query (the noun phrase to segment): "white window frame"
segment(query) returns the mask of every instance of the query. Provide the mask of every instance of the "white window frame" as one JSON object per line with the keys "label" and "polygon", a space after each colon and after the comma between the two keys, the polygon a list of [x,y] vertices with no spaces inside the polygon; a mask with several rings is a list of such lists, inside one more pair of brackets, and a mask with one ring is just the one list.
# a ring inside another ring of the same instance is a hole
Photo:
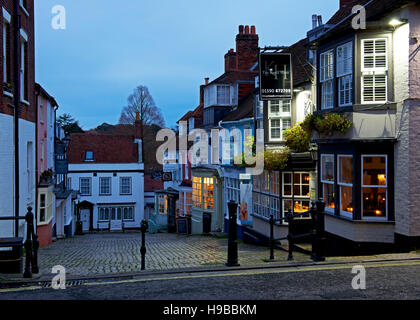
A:
{"label": "white window frame", "polygon": [[[388,221],[389,215],[389,192],[388,181],[389,177],[388,172],[388,155],[384,154],[363,154],[361,157],[361,210],[361,214],[362,220],[369,221]],[[386,217],[364,217],[363,198],[363,189],[366,188],[379,188],[386,189]],[[370,157],[378,157],[385,158],[385,167],[386,181],[386,185],[381,185],[377,186],[373,185],[364,185],[363,176],[363,166],[364,158],[368,158]]]}
{"label": "white window frame", "polygon": [[[231,87],[228,85],[217,85],[216,88],[216,104],[219,105],[230,105],[231,103]],[[227,91],[221,92],[220,97],[221,95],[220,101],[219,98],[219,89]]]}
{"label": "white window frame", "polygon": [[[335,155],[333,154],[321,154],[321,163],[320,170],[321,172],[320,179],[322,187],[322,191],[323,199],[325,199],[324,188],[324,184],[328,184],[333,186],[334,188],[335,186],[336,177],[335,174],[335,169],[336,165],[335,160]],[[333,170],[334,176],[333,181],[325,180],[323,178],[323,161],[322,163],[324,156],[325,158],[332,157],[333,161]],[[327,207],[326,206],[325,211],[331,213],[335,214],[335,210]],[[335,194],[334,205],[336,209],[337,206],[337,197]]]}
{"label": "white window frame", "polygon": [[[29,71],[25,69],[25,60],[29,59],[28,58],[25,54],[25,45],[28,46],[28,36],[26,32],[22,29],[20,29],[20,51],[21,49],[20,62],[20,101],[28,105],[29,105],[29,100],[28,102],[25,98],[25,94],[27,94],[29,99],[29,92],[25,92],[25,84],[27,88],[29,91],[29,86],[25,81],[25,75]],[[27,50],[27,54],[29,50],[29,48],[28,47]]]}
{"label": "white window frame", "polygon": [[[336,65],[338,84],[338,91],[337,89],[338,97],[338,101],[339,107],[351,106],[353,102],[353,42],[351,41],[336,47],[336,54],[337,60]],[[342,101],[342,92],[344,92],[344,98],[348,91],[348,101]],[[349,85],[346,89],[346,87],[342,91],[342,86],[345,80]],[[343,54],[342,58],[339,58],[339,52],[340,48],[342,50]],[[344,53],[347,50],[348,57],[344,57]]]}
{"label": "white window frame", "polygon": [[[82,196],[91,196],[92,194],[92,178],[88,177],[81,177],[79,180],[79,191]],[[82,182],[83,180],[88,181],[89,193],[82,193]]]}
{"label": "white window frame", "polygon": [[[102,196],[108,196],[112,195],[112,178],[110,177],[99,177],[99,195]],[[103,184],[105,181],[109,181],[109,191],[108,193],[104,192],[102,192],[102,190],[104,186]]]}
{"label": "white window frame", "polygon": [[[11,16],[4,7],[3,9],[2,7],[3,19],[3,82],[6,83],[7,81],[7,62],[8,64],[7,55],[7,30],[6,25],[8,24],[10,29],[11,27]],[[10,45],[11,43],[11,39],[9,39]],[[6,94],[10,94],[7,91]],[[8,49],[11,50],[11,48]]]}
{"label": "white window frame", "polygon": [[[331,49],[320,54],[320,72],[321,94],[321,109],[329,109],[334,108],[334,60],[335,50]],[[325,65],[326,57],[331,55],[331,61],[329,61],[327,65]],[[331,103],[328,102],[331,100]]]}
{"label": "white window frame", "polygon": [[[341,182],[340,161],[341,158],[351,158],[353,167],[352,166],[353,173],[354,171],[354,159],[353,155],[348,155],[340,154],[338,155],[337,156],[337,182],[339,189],[339,202],[340,206],[339,207],[340,215],[348,218],[353,219],[354,211],[354,200],[353,196],[354,186],[352,182],[352,184]],[[352,189],[353,208],[353,212],[351,212],[345,211],[341,209],[342,190],[341,187],[351,187]]]}
{"label": "white window frame", "polygon": [[[361,73],[362,71],[361,80],[361,104],[371,104],[386,103],[388,100],[388,86],[389,54],[389,43],[388,38],[371,38],[367,39],[361,39]],[[383,54],[376,54],[376,41],[385,41],[385,46],[386,50],[385,55],[385,67],[375,67],[377,56],[383,56]],[[380,76],[385,76],[385,100],[376,100],[376,87],[375,85],[377,81],[376,77]],[[364,96],[365,86],[365,77],[372,77],[373,85],[373,94],[372,101],[366,101]],[[365,43],[374,41],[374,54],[365,54]],[[372,56],[374,66],[369,68],[365,66],[365,56]]]}
{"label": "white window frame", "polygon": [[[132,195],[132,177],[120,177],[120,195]],[[123,181],[126,179],[128,179],[129,183],[129,192],[125,193],[124,191],[123,193],[123,188],[128,186],[124,186],[123,183]]]}

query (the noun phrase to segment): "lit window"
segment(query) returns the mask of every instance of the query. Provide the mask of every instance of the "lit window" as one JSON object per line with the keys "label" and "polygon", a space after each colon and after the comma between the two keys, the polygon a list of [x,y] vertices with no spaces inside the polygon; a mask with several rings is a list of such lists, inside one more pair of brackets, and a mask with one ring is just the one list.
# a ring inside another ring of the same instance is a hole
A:
{"label": "lit window", "polygon": [[353,198],[353,157],[345,155],[338,155],[338,181],[340,196],[340,214],[349,218],[353,218],[354,207]]}
{"label": "lit window", "polygon": [[321,179],[322,187],[323,199],[326,204],[326,210],[330,212],[334,212],[335,208],[335,194],[334,190],[335,178],[335,174],[334,155],[321,155]]}
{"label": "lit window", "polygon": [[362,208],[363,218],[372,219],[376,219],[378,218],[383,219],[387,218],[387,182],[388,178],[387,173],[387,157],[384,155],[375,156],[377,155],[362,155]]}
{"label": "lit window", "polygon": [[193,184],[192,205],[194,208],[198,208],[206,210],[214,210],[214,178],[209,178],[193,177]]}
{"label": "lit window", "polygon": [[159,197],[158,195],[158,206],[159,214],[167,214],[168,212],[168,196],[164,195],[160,195]]}

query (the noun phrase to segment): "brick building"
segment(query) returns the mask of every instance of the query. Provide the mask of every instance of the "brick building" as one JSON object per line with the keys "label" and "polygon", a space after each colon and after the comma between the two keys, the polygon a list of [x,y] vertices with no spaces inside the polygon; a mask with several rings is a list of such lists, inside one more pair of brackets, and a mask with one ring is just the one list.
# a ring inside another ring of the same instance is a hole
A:
{"label": "brick building", "polygon": [[[35,207],[35,192],[36,188],[35,165],[36,158],[35,154],[36,146],[35,128],[36,118],[36,105],[34,91],[35,77],[34,54],[34,0],[23,1],[15,0],[0,0],[2,20],[1,29],[2,63],[0,67],[2,83],[2,93],[0,97],[0,177],[0,190],[9,190],[0,194],[0,215],[8,216],[15,215],[25,216],[28,206]],[[12,222],[0,222],[0,237],[8,237],[19,234],[23,235],[24,222],[22,221],[16,224]],[[21,27],[16,29],[17,16],[20,17]]]}

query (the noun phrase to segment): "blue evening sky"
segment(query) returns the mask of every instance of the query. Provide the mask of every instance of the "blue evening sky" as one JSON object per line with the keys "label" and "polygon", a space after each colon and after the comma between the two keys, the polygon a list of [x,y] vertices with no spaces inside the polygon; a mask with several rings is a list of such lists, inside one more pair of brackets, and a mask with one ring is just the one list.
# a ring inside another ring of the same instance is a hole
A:
{"label": "blue evening sky", "polygon": [[[215,78],[224,72],[224,54],[231,48],[235,48],[235,39],[239,25],[255,25],[260,38],[260,46],[279,45],[290,45],[303,38],[311,27],[311,14],[321,14],[325,22],[338,8],[340,0],[258,0],[178,0],[123,0],[119,1],[101,0],[37,0],[35,13],[36,45],[36,79],[60,104],[59,114],[69,113],[79,121],[83,129],[93,128],[105,122],[116,124],[128,97],[137,85],[146,85],[163,113],[168,127],[172,127],[184,113],[196,107],[199,102],[199,87],[206,77]],[[62,5],[66,8],[67,30],[55,30],[51,27],[52,9],[56,5]]]}

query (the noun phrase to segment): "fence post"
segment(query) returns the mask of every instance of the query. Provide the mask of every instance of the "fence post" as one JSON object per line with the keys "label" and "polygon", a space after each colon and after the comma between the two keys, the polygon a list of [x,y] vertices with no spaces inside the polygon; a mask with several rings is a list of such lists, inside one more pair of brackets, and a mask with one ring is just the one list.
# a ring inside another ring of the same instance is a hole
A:
{"label": "fence post", "polygon": [[25,254],[25,270],[23,276],[25,278],[32,278],[31,265],[33,261],[32,254],[32,246],[33,248],[32,238],[33,222],[34,216],[32,212],[32,208],[28,207],[28,211],[25,217],[25,220],[27,224],[26,240],[24,245],[26,253]]}
{"label": "fence post", "polygon": [[228,203],[229,217],[229,229],[228,252],[228,260],[226,266],[230,267],[239,266],[238,259],[238,255],[237,232],[237,214],[238,204],[232,200]]}
{"label": "fence post", "polygon": [[274,253],[274,243],[275,245],[274,236],[274,217],[271,213],[270,218],[270,237],[269,241],[270,249],[270,261],[274,261],[275,260]]}
{"label": "fence post", "polygon": [[142,241],[141,248],[141,270],[145,270],[145,257],[147,250],[146,251],[145,240],[145,235],[147,231],[148,226],[148,222],[145,220],[143,220],[141,224]]}
{"label": "fence post", "polygon": [[294,218],[290,208],[287,214],[288,228],[288,236],[289,248],[288,253],[289,251],[288,257],[288,261],[290,261],[294,260],[293,255],[293,228]]}
{"label": "fence post", "polygon": [[315,228],[316,232],[315,236],[313,240],[313,247],[312,260],[318,262],[325,261],[325,244],[326,240],[324,236],[325,232],[325,204],[322,200],[316,201],[315,221]]}

